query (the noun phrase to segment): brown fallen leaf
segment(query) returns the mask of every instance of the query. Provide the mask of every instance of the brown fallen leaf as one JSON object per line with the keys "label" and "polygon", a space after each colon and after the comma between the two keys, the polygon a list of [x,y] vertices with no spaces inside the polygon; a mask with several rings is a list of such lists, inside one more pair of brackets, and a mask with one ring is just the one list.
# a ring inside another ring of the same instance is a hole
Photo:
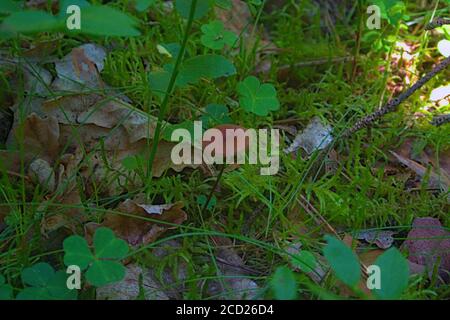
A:
{"label": "brown fallen leaf", "polygon": [[[187,214],[182,210],[183,204],[178,202],[174,204],[168,209],[163,211],[161,215],[149,215],[144,208],[140,207],[143,205],[141,201],[128,199],[118,205],[115,210],[127,214],[127,216],[114,213],[110,213],[106,214],[102,225],[111,228],[118,236],[127,241],[130,245],[134,247],[148,244],[154,241],[166,231],[175,227],[167,224],[149,221],[140,218],[149,218],[163,222],[179,225],[187,220]],[[140,198],[139,195],[136,199]]]}
{"label": "brown fallen leaf", "polygon": [[387,249],[392,246],[394,240],[393,236],[396,232],[385,230],[364,230],[357,232],[355,236],[358,240],[364,240],[369,243],[372,244],[376,244],[379,248],[383,249]]}
{"label": "brown fallen leaf", "polygon": [[406,166],[411,170],[415,172],[419,177],[424,178],[429,171],[429,179],[428,183],[430,188],[439,189],[443,191],[443,192],[447,192],[450,185],[450,180],[444,172],[440,171],[440,174],[435,173],[437,172],[427,170],[427,168],[420,164],[415,161],[406,158],[399,155],[395,152],[391,150],[391,154],[402,164]]}
{"label": "brown fallen leaf", "polygon": [[29,176],[34,179],[36,183],[43,187],[43,189],[52,192],[55,190],[55,173],[53,169],[48,162],[42,159],[35,159],[30,165],[28,170],[29,172]]}
{"label": "brown fallen leaf", "polygon": [[9,173],[18,176],[22,176],[19,174],[21,163],[20,152],[16,151],[4,150],[0,150],[0,171]]}
{"label": "brown fallen leaf", "polygon": [[232,242],[229,238],[217,237],[212,237],[213,241],[216,246],[216,259],[219,265],[219,272],[218,276],[224,276],[223,279],[211,281],[208,286],[208,293],[216,299],[249,300],[256,299],[260,289],[257,283],[247,276],[255,272],[246,266],[243,260],[236,252],[233,248],[234,247]]}
{"label": "brown fallen leaf", "polygon": [[8,205],[3,203],[1,204],[0,205],[0,232],[2,232],[6,226],[5,220],[6,216],[10,213],[10,209]]}
{"label": "brown fallen leaf", "polygon": [[408,253],[408,260],[416,264],[424,266],[429,273],[433,273],[433,268],[437,266],[440,276],[446,281],[450,281],[450,232],[443,228],[439,220],[431,217],[427,217],[423,218],[415,218],[413,222],[411,231],[408,233],[407,238],[401,247],[402,250],[406,250]]}
{"label": "brown fallen leaf", "polygon": [[40,206],[39,211],[44,212],[45,215],[41,222],[41,230],[42,234],[47,236],[49,233],[63,227],[69,229],[74,233],[76,233],[76,229],[87,219],[84,213],[83,206],[78,190],[71,190],[64,193],[64,194],[55,198],[51,203],[57,203],[59,206],[49,205],[51,201],[43,202]]}
{"label": "brown fallen leaf", "polygon": [[[55,161],[59,152],[59,136],[60,134],[59,127],[56,117],[41,118],[33,112],[30,116],[28,116],[23,124],[23,143],[25,158],[29,160],[36,157],[44,160],[51,164]],[[12,131],[15,141],[21,141],[20,136],[20,127],[15,127]],[[9,142],[10,147],[14,143]]]}
{"label": "brown fallen leaf", "polygon": [[216,8],[216,14],[217,18],[221,20],[224,24],[227,29],[239,35],[242,32],[248,33],[247,29],[251,22],[251,14],[246,3],[241,0],[231,0],[232,5],[231,9],[227,10],[217,7]]}
{"label": "brown fallen leaf", "polygon": [[[250,50],[257,44],[257,46],[254,59],[255,59],[254,63],[256,67],[256,72],[267,70],[270,70],[272,62],[272,58],[267,55],[278,50],[275,44],[270,41],[268,34],[264,29],[256,28],[254,33],[253,29],[254,26],[251,13],[246,2],[241,0],[231,0],[231,7],[228,11],[217,6],[215,9],[216,17],[224,23],[225,28],[233,32],[237,35],[241,36],[243,45]],[[234,53],[237,54],[240,50],[235,50]]]}
{"label": "brown fallen leaf", "polygon": [[93,44],[85,44],[74,49],[62,59],[54,64],[57,73],[57,77],[51,87],[57,91],[70,91],[77,92],[99,88],[104,88],[104,84],[99,75],[103,68],[106,55],[104,49],[97,45]]}
{"label": "brown fallen leaf", "polygon": [[[161,288],[158,282],[151,273],[134,264],[126,265],[126,273],[124,278],[122,281],[101,287],[96,290],[96,296],[97,300],[136,300],[139,296],[139,294],[142,290],[146,300],[169,300],[169,298]],[[140,287],[139,277],[142,276],[142,286]]]}

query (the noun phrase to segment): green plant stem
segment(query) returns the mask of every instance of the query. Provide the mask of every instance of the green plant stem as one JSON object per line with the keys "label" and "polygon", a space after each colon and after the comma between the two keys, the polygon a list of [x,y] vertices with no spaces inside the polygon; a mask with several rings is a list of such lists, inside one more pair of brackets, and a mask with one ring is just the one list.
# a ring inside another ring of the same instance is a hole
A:
{"label": "green plant stem", "polygon": [[216,189],[221,178],[223,174],[225,168],[225,164],[223,164],[222,163],[221,168],[215,182],[205,203],[202,208],[201,213],[202,211],[202,215],[204,214],[207,208],[209,203],[211,200],[215,190]]}
{"label": "green plant stem", "polygon": [[176,60],[169,82],[164,98],[161,105],[153,138],[153,142],[151,150],[148,161],[147,179],[146,188],[146,193],[147,199],[149,198],[151,182],[152,178],[152,172],[153,162],[156,155],[159,140],[162,126],[162,122],[167,112],[169,99],[175,86],[175,84],[179,69],[185,53],[190,31],[192,26],[196,9],[197,4],[197,0],[193,0],[190,9],[189,16],[184,34],[181,48]]}

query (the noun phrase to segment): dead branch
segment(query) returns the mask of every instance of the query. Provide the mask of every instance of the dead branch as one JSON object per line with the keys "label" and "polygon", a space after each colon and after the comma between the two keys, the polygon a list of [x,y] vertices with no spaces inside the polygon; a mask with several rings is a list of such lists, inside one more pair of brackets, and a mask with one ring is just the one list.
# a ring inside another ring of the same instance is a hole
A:
{"label": "dead branch", "polygon": [[389,101],[382,107],[378,110],[356,122],[353,126],[344,132],[342,136],[343,138],[347,138],[357,131],[358,131],[369,126],[386,114],[395,111],[400,104],[407,99],[414,93],[422,87],[429,81],[437,74],[446,68],[450,65],[450,57],[447,58],[434,67],[433,70],[424,76],[413,85],[397,97]]}

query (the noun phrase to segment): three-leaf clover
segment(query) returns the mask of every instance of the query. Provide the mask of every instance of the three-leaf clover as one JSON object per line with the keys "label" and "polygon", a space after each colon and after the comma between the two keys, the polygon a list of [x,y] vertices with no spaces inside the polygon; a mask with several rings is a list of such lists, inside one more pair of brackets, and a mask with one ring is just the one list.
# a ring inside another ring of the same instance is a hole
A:
{"label": "three-leaf clover", "polygon": [[67,284],[67,274],[62,271],[55,272],[52,266],[46,263],[38,263],[30,267],[23,269],[21,275],[23,283],[27,285],[16,297],[19,300],[74,300],[77,296],[77,291],[68,289]]}
{"label": "three-leaf clover", "polygon": [[97,229],[94,235],[93,243],[95,254],[92,253],[86,240],[79,236],[71,236],[65,239],[63,245],[65,253],[64,262],[67,266],[76,265],[82,270],[88,269],[86,273],[87,280],[93,285],[97,287],[122,280],[125,275],[125,267],[118,261],[124,258],[127,254],[129,249],[127,243],[120,239],[116,238],[112,230],[107,228],[102,227]]}
{"label": "three-leaf clover", "polygon": [[240,104],[246,111],[251,112],[260,116],[267,116],[270,111],[274,111],[279,109],[280,104],[277,98],[277,94],[276,90],[273,85],[269,84],[261,84],[257,78],[253,76],[249,76],[242,82],[238,83],[237,90],[240,96],[239,100]]}
{"label": "three-leaf clover", "polygon": [[0,275],[0,300],[8,300],[12,298],[12,287],[8,284],[6,284],[6,281],[3,275]]}
{"label": "three-leaf clover", "polygon": [[206,24],[202,25],[201,30],[204,33],[201,37],[201,43],[205,46],[209,48],[214,50],[218,50],[222,49],[225,45],[232,46],[234,45],[237,39],[237,35],[230,31],[224,29],[224,25],[221,21],[216,20]]}

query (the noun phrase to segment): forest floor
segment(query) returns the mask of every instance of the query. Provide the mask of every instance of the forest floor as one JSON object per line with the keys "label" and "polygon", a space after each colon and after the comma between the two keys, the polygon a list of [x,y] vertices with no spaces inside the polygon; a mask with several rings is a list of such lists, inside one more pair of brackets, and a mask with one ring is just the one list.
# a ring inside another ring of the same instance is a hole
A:
{"label": "forest floor", "polygon": [[[90,10],[88,1],[10,1],[0,6],[0,261],[0,299],[278,299],[449,299],[450,225],[448,188],[450,181],[450,125],[435,122],[450,111],[450,68],[444,68],[391,112],[359,129],[353,125],[401,94],[450,55],[450,25],[425,28],[433,19],[450,17],[449,0],[403,2],[383,0],[374,1],[381,9],[380,29],[368,29],[369,1],[198,0],[196,15],[190,14],[192,1],[112,1]],[[171,133],[180,128],[193,132],[193,123],[200,120],[206,128],[279,129],[279,170],[274,175],[260,175],[261,165],[173,164]],[[81,5],[81,32],[64,30],[55,21],[69,4]],[[66,268],[78,265],[83,272],[79,291],[66,288]],[[366,282],[370,264],[381,267],[381,288],[369,289]],[[37,10],[46,11],[47,16],[26,15]]]}

